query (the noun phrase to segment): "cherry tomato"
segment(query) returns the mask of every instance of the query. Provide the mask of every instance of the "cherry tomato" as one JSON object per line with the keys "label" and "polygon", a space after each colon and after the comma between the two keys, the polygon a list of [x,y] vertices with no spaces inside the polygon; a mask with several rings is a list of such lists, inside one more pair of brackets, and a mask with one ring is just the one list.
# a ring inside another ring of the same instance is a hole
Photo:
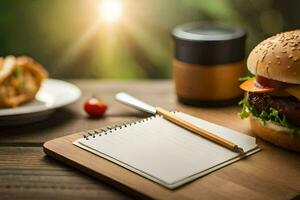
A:
{"label": "cherry tomato", "polygon": [[84,105],[84,109],[87,114],[92,117],[100,117],[104,115],[107,109],[107,105],[105,103],[94,97],[92,97],[86,101]]}

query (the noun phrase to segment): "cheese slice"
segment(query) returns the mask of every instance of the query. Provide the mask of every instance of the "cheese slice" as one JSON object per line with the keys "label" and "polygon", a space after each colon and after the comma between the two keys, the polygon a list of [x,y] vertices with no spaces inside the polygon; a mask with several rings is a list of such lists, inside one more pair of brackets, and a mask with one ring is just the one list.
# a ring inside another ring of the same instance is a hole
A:
{"label": "cheese slice", "polygon": [[245,91],[259,93],[267,93],[276,91],[276,89],[275,88],[263,87],[259,85],[256,81],[256,77],[252,78],[244,82],[240,85],[240,88]]}
{"label": "cheese slice", "polygon": [[291,95],[295,97],[299,100],[300,100],[300,86],[295,86],[291,87],[285,88],[285,91]]}

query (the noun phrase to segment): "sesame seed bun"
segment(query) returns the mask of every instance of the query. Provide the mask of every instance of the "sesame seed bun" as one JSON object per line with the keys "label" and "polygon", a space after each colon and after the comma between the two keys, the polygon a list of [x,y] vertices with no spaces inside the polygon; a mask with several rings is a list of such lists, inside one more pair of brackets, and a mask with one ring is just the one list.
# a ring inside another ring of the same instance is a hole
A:
{"label": "sesame seed bun", "polygon": [[250,72],[256,75],[259,75],[270,79],[288,83],[296,84],[300,84],[300,29],[292,31],[280,33],[267,39],[263,41],[254,48],[250,54],[247,61],[247,65]]}
{"label": "sesame seed bun", "polygon": [[259,119],[251,115],[250,118],[250,122],[253,133],[259,137],[276,145],[281,147],[299,152],[300,152],[300,133],[294,133],[289,129],[278,125],[272,122],[268,122],[264,125],[261,123]]}

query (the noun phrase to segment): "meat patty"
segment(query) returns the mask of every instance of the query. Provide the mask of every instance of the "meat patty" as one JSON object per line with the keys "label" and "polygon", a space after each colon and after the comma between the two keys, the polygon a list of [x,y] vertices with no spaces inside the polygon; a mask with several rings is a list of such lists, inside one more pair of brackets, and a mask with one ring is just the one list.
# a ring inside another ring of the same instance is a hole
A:
{"label": "meat patty", "polygon": [[284,115],[288,121],[289,122],[294,125],[300,127],[300,101],[294,97],[292,96],[272,96],[268,94],[257,93],[253,93],[249,92],[248,94],[248,98],[250,105],[251,105],[259,111],[267,111],[271,108],[278,110],[278,112]]}

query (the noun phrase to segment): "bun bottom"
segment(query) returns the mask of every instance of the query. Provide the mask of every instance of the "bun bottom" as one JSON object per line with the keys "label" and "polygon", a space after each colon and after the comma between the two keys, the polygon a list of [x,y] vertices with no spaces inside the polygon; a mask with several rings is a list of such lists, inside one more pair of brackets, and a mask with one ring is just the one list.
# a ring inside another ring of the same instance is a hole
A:
{"label": "bun bottom", "polygon": [[250,116],[250,122],[253,133],[259,137],[269,142],[281,147],[299,152],[300,152],[300,133],[295,134],[290,130],[284,127],[282,127],[271,122],[267,122],[264,126],[257,117]]}

